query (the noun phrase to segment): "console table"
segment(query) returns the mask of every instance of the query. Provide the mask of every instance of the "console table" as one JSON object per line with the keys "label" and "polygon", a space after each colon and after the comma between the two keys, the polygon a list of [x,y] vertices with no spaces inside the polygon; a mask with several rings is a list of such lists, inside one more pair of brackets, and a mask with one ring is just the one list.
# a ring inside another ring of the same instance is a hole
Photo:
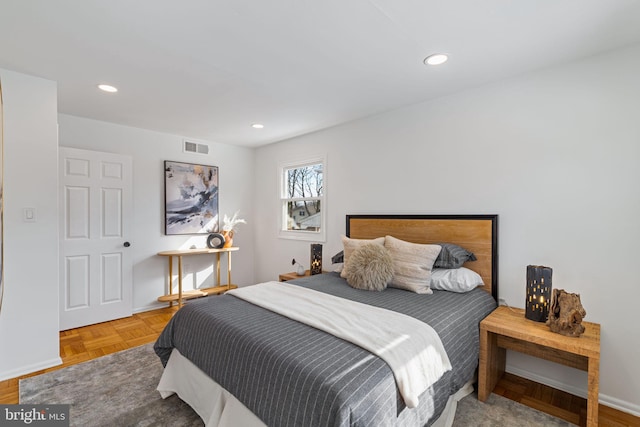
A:
{"label": "console table", "polygon": [[[231,284],[231,252],[238,251],[240,247],[228,247],[230,248],[210,249],[209,248],[199,249],[172,250],[160,252],[156,255],[168,257],[169,268],[168,271],[168,293],[158,297],[158,301],[163,302],[168,302],[170,307],[176,300],[181,307],[183,300],[216,294],[220,294],[238,286]],[[182,285],[183,269],[183,265],[182,260],[183,256],[203,255],[204,254],[215,254],[215,259],[216,281],[213,287],[183,291]],[[227,285],[221,285],[220,257],[222,253],[227,253]],[[173,273],[173,257],[177,257],[178,261],[178,293],[174,294],[172,289]]]}

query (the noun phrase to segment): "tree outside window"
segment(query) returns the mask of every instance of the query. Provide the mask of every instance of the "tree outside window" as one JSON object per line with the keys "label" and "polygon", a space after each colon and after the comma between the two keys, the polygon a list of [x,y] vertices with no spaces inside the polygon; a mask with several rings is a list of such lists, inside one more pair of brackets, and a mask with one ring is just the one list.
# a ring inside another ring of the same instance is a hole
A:
{"label": "tree outside window", "polygon": [[282,213],[281,236],[306,240],[318,240],[323,234],[324,216],[322,210],[325,189],[324,184],[324,162],[320,160],[298,164],[293,164],[282,167],[282,192],[281,197]]}

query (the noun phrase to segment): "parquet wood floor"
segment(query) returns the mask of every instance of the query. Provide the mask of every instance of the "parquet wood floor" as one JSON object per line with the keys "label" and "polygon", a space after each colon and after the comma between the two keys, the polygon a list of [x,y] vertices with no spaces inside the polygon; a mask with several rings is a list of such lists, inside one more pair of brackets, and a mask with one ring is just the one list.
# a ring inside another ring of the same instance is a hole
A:
{"label": "parquet wood floor", "polygon": [[155,341],[159,334],[179,307],[175,306],[170,308],[166,308],[135,314],[129,317],[60,332],[60,356],[63,363],[57,366],[12,379],[0,381],[0,403],[9,404],[17,404],[19,399],[19,392],[18,385],[20,379],[41,374],[93,359],[112,353]]}
{"label": "parquet wood floor", "polygon": [[[60,332],[60,353],[64,364],[20,377],[0,382],[0,403],[9,404],[18,403],[18,383],[19,379],[44,373],[154,341],[178,308],[176,306],[135,314],[131,317]],[[497,385],[493,392],[497,394],[581,426],[586,425],[586,400],[558,390],[507,373]],[[599,425],[605,427],[640,427],[640,418],[605,406],[599,405]]]}
{"label": "parquet wood floor", "polygon": [[[578,397],[563,391],[519,377],[512,374],[506,373],[498,383],[493,391],[497,394],[580,426],[586,426],[586,399]],[[640,418],[633,415],[599,404],[599,425],[603,427],[640,427]]]}

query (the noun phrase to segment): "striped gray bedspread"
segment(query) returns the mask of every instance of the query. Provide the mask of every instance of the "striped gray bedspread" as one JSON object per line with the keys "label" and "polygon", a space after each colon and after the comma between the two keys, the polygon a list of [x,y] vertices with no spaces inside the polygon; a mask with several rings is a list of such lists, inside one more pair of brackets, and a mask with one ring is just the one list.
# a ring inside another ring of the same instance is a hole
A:
{"label": "striped gray bedspread", "polygon": [[417,408],[407,408],[398,392],[392,372],[385,362],[358,346],[229,295],[210,297],[191,301],[175,314],[155,343],[155,350],[165,366],[173,347],[236,397],[268,426],[363,426],[429,426],[443,410],[449,396],[472,378],[478,362],[479,336],[479,322],[497,306],[489,293],[479,289],[465,294],[437,291],[432,295],[415,294],[404,290],[390,288],[382,292],[370,292],[352,289],[338,274],[329,273],[289,282],[349,299],[400,312],[426,322],[439,334],[453,367],[419,398],[421,403]]}

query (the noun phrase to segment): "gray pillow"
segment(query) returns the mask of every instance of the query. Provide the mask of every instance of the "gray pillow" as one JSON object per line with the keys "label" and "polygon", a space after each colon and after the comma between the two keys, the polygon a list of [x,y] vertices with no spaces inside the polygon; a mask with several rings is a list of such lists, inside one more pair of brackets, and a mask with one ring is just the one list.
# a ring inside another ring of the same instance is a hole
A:
{"label": "gray pillow", "polygon": [[356,248],[350,256],[349,261],[349,268],[346,273],[346,279],[348,284],[352,287],[358,289],[374,291],[380,291],[386,289],[387,285],[391,280],[393,276],[393,261],[387,249],[383,246],[372,243],[366,243]]}
{"label": "gray pillow", "polygon": [[477,260],[476,256],[471,252],[457,245],[450,243],[438,243],[442,248],[440,253],[433,266],[439,268],[460,268],[465,262]]}

